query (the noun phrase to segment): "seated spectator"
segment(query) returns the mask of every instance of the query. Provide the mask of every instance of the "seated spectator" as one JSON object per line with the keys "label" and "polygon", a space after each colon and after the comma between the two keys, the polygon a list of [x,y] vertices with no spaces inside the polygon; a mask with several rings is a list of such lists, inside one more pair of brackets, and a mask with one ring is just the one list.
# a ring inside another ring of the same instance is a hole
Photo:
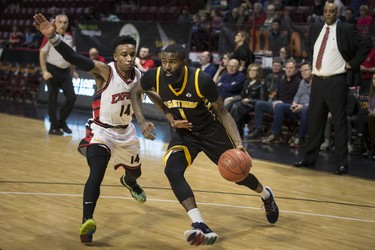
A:
{"label": "seated spectator", "polygon": [[[228,105],[233,101],[240,98],[241,93],[246,77],[244,74],[239,71],[239,64],[238,60],[234,59],[231,59],[228,63],[227,68],[227,72],[221,76],[218,83],[217,84],[217,88],[219,93],[224,101],[224,105],[226,106]],[[227,100],[228,97],[229,99]]]}
{"label": "seated spectator", "polygon": [[[372,77],[372,82],[370,86],[370,93],[368,97],[362,96],[359,97],[360,107],[356,124],[357,133],[357,137],[353,145],[353,150],[350,154],[365,154],[365,156],[373,157],[375,152],[374,143],[374,122],[375,116],[374,118],[375,106],[375,73]],[[367,148],[367,153],[366,150],[366,137],[370,137],[371,144]]]}
{"label": "seated spectator", "polygon": [[197,14],[193,15],[193,24],[191,32],[191,45],[192,51],[203,51],[208,50],[209,45],[208,40],[209,42],[209,24],[207,20],[207,15],[204,11],[202,14]]}
{"label": "seated spectator", "polygon": [[34,48],[38,47],[37,41],[36,38],[36,33],[30,31],[30,29],[26,27],[25,29],[24,36],[24,41],[23,46],[29,48]]}
{"label": "seated spectator", "polygon": [[286,65],[286,63],[289,59],[293,59],[290,54],[291,54],[290,49],[288,46],[284,46],[280,48],[279,52],[279,56],[283,62],[284,65]]}
{"label": "seated spectator", "polygon": [[137,57],[135,63],[138,69],[143,73],[150,69],[155,67],[155,63],[153,59],[151,59],[151,55],[150,48],[146,47],[147,46],[142,46],[139,51],[139,57]]}
{"label": "seated spectator", "polygon": [[277,92],[275,96],[274,101],[270,102],[268,101],[257,101],[255,107],[255,113],[254,117],[253,130],[251,134],[249,135],[251,139],[257,139],[263,136],[262,125],[263,127],[263,118],[265,112],[273,116],[274,112],[274,108],[276,104],[281,103],[287,103],[291,104],[295,95],[296,94],[301,80],[297,74],[296,68],[296,64],[295,60],[291,59],[286,63],[285,72],[285,76],[281,80],[278,87]]}
{"label": "seated spectator", "polygon": [[263,75],[262,69],[260,65],[256,63],[249,65],[247,72],[248,72],[247,77],[248,77],[245,82],[241,94],[241,99],[234,101],[228,109],[230,113],[234,119],[236,123],[241,136],[243,136],[243,128],[249,113],[254,111],[255,104],[257,100],[266,100],[267,96],[266,95],[266,86],[262,83]]}
{"label": "seated spectator", "polygon": [[374,74],[372,79],[372,83],[370,87],[369,101],[368,110],[368,124],[370,139],[371,144],[371,148],[368,153],[368,157],[372,159],[373,160],[375,160],[375,74]]}
{"label": "seated spectator", "polygon": [[12,27],[12,31],[9,35],[9,39],[8,44],[9,44],[9,48],[16,48],[22,45],[23,34],[19,29],[17,25],[13,25]]}
{"label": "seated spectator", "polygon": [[373,47],[370,52],[360,66],[361,76],[359,92],[359,95],[367,95],[369,94],[369,90],[371,86],[372,82],[372,76],[374,72],[375,74],[375,50]]}
{"label": "seated spectator", "polygon": [[250,15],[247,24],[247,26],[250,26],[254,25],[257,27],[261,27],[264,23],[266,19],[266,15],[262,8],[262,6],[260,2],[256,2],[255,4],[254,2],[252,14]]}
{"label": "seated spectator", "polygon": [[213,78],[214,82],[217,84],[221,76],[225,73],[226,73],[226,67],[230,59],[231,55],[231,53],[224,53],[221,59],[221,63],[220,63],[216,72]]}
{"label": "seated spectator", "polygon": [[353,11],[351,8],[346,8],[345,12],[345,16],[341,17],[340,18],[341,22],[351,23],[352,24],[356,25],[357,23],[357,18],[354,16]]}
{"label": "seated spectator", "polygon": [[360,15],[357,20],[357,24],[358,30],[359,32],[365,35],[369,35],[369,32],[371,27],[373,23],[373,19],[372,16],[369,15],[369,9],[367,5],[361,5],[359,11],[360,11]]}
{"label": "seated spectator", "polygon": [[210,26],[211,33],[210,34],[210,51],[218,51],[219,38],[221,31],[221,30],[224,25],[224,23],[220,13],[218,10],[211,10],[210,15],[211,19]]}
{"label": "seated spectator", "polygon": [[266,18],[263,24],[264,31],[265,30],[269,30],[271,28],[273,20],[277,18],[276,14],[276,10],[274,5],[273,4],[269,4],[267,7],[266,14]]}
{"label": "seated spectator", "polygon": [[216,66],[213,63],[213,56],[210,52],[206,51],[205,51],[201,53],[200,58],[199,56],[201,66],[200,68],[212,78],[213,78],[217,70]]}
{"label": "seated spectator", "polygon": [[95,48],[94,47],[90,49],[89,52],[89,57],[92,61],[93,60],[99,61],[105,63],[105,58],[99,54],[99,51]]}
{"label": "seated spectator", "polygon": [[[353,149],[351,138],[352,138],[352,125],[357,122],[359,110],[359,104],[358,100],[354,94],[354,90],[351,90],[348,94],[347,109],[348,131],[348,144],[349,152],[352,153]],[[333,143],[332,131],[334,131],[333,119],[332,118],[331,114],[329,113],[327,118],[326,129],[325,127],[324,138],[325,138],[323,144],[321,145],[320,150],[324,150],[325,151],[329,150]]]}
{"label": "seated spectator", "polygon": [[274,107],[274,117],[272,125],[272,134],[261,141],[264,143],[271,144],[279,143],[281,140],[281,129],[285,118],[287,118],[300,121],[299,129],[296,138],[291,142],[290,146],[298,148],[305,144],[305,136],[307,132],[308,118],[309,103],[310,93],[312,78],[312,69],[310,63],[306,62],[301,65],[301,74],[303,78],[299,84],[298,90],[296,94],[293,99],[292,103],[277,103]]}
{"label": "seated spectator", "polygon": [[283,70],[283,63],[280,57],[275,57],[273,58],[272,67],[272,72],[267,75],[264,79],[264,83],[266,87],[268,101],[273,101],[274,97],[276,96],[277,90],[280,80],[281,80],[284,73]]}

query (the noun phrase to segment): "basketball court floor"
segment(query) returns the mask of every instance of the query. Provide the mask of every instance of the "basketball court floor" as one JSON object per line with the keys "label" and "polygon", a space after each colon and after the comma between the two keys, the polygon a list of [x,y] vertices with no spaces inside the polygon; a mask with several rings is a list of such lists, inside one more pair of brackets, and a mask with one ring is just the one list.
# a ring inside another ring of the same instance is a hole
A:
{"label": "basketball court floor", "polygon": [[[255,142],[245,144],[253,159],[252,171],[264,185],[270,186],[274,192],[280,211],[279,221],[273,225],[267,224],[260,197],[252,191],[224,180],[219,174],[215,165],[210,162],[206,156],[200,155],[185,174],[195,193],[196,200],[206,222],[221,238],[212,246],[199,246],[204,249],[373,249],[375,245],[375,199],[373,194],[375,189],[375,162],[351,155],[349,175],[337,176],[332,173],[335,167],[331,152],[321,153],[316,169],[295,168],[290,165],[301,158],[303,150],[291,150],[287,145],[267,146]],[[73,135],[57,136],[48,135],[49,124],[45,106],[0,101],[0,123],[1,135],[0,154],[0,249],[91,249],[79,243],[79,227],[81,220],[82,192],[88,173],[87,161],[76,151],[77,143],[84,134],[84,124],[91,114],[87,111],[76,111],[70,116],[68,124],[73,130]],[[138,204],[121,185],[119,179],[122,173],[108,166],[101,190],[101,194],[94,217],[98,227],[94,237],[93,249],[193,249],[184,241],[183,232],[190,228],[191,221],[175,198],[163,171],[162,155],[165,151],[169,137],[167,125],[161,121],[155,121],[157,128],[157,141],[145,140],[139,132],[143,160],[142,175],[139,181],[149,197],[145,204]]]}

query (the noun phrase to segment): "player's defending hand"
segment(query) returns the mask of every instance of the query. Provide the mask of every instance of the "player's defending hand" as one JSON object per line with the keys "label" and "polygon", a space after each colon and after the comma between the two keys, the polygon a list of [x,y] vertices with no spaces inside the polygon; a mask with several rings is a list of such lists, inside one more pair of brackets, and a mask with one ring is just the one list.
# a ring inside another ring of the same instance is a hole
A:
{"label": "player's defending hand", "polygon": [[33,17],[34,21],[34,25],[36,28],[38,30],[46,37],[50,36],[54,34],[56,29],[54,23],[55,22],[54,20],[50,23],[43,15],[39,13],[40,14],[35,14]]}
{"label": "player's defending hand", "polygon": [[154,124],[151,122],[145,121],[140,125],[141,129],[141,131],[143,135],[146,139],[154,140],[156,137],[155,129],[156,129]]}

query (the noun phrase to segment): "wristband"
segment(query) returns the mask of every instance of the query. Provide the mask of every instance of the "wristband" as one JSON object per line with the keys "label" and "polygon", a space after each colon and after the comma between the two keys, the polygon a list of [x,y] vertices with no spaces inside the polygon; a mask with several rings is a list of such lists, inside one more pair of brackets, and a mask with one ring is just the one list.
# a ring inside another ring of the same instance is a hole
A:
{"label": "wristband", "polygon": [[48,37],[49,42],[53,45],[52,46],[56,47],[57,46],[61,43],[61,39],[60,36],[59,36],[55,33],[49,36]]}

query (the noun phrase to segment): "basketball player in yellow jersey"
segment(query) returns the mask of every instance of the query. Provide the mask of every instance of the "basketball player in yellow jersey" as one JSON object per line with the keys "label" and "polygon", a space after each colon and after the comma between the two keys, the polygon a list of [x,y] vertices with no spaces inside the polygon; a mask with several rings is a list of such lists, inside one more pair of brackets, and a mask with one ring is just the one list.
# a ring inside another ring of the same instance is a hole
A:
{"label": "basketball player in yellow jersey", "polygon": [[78,151],[86,157],[90,170],[90,174],[84,188],[83,201],[83,216],[80,231],[80,239],[82,243],[87,244],[91,243],[96,229],[96,223],[92,217],[100,194],[100,187],[110,158],[116,170],[119,166],[125,168],[125,173],[120,180],[121,184],[127,188],[134,199],[141,203],[146,202],[146,194],[136,181],[141,175],[140,143],[136,135],[135,126],[131,123],[133,113],[130,98],[130,91],[140,79],[142,73],[134,67],[136,55],[136,42],[134,38],[128,35],[119,37],[114,40],[112,46],[114,62],[107,64],[80,55],[73,50],[56,35],[53,23],[49,23],[43,15],[37,13],[34,18],[36,28],[43,34],[66,61],[75,65],[83,70],[92,73],[96,82],[96,94],[92,104],[93,116],[86,125],[86,136],[80,143]]}
{"label": "basketball player in yellow jersey", "polygon": [[[198,153],[204,152],[216,165],[222,153],[229,149],[237,148],[245,152],[236,124],[225,108],[222,100],[211,77],[199,69],[187,66],[186,51],[182,46],[174,44],[167,47],[162,53],[161,60],[163,66],[147,71],[131,91],[131,98],[135,115],[140,126],[143,135],[148,139],[155,140],[154,123],[145,120],[141,107],[142,96],[144,92],[148,93],[151,99],[164,113],[173,129],[168,149],[164,157],[165,166],[165,173],[170,183],[172,190],[192,221],[192,229],[186,231],[185,236],[188,243],[194,245],[213,245],[219,236],[210,229],[204,221],[196,203],[192,190],[184,177],[185,169],[192,164]],[[278,219],[279,211],[270,187],[264,187],[253,174],[249,173],[245,179],[236,183],[251,189],[260,194],[265,206],[266,216],[270,223],[275,223]]]}

